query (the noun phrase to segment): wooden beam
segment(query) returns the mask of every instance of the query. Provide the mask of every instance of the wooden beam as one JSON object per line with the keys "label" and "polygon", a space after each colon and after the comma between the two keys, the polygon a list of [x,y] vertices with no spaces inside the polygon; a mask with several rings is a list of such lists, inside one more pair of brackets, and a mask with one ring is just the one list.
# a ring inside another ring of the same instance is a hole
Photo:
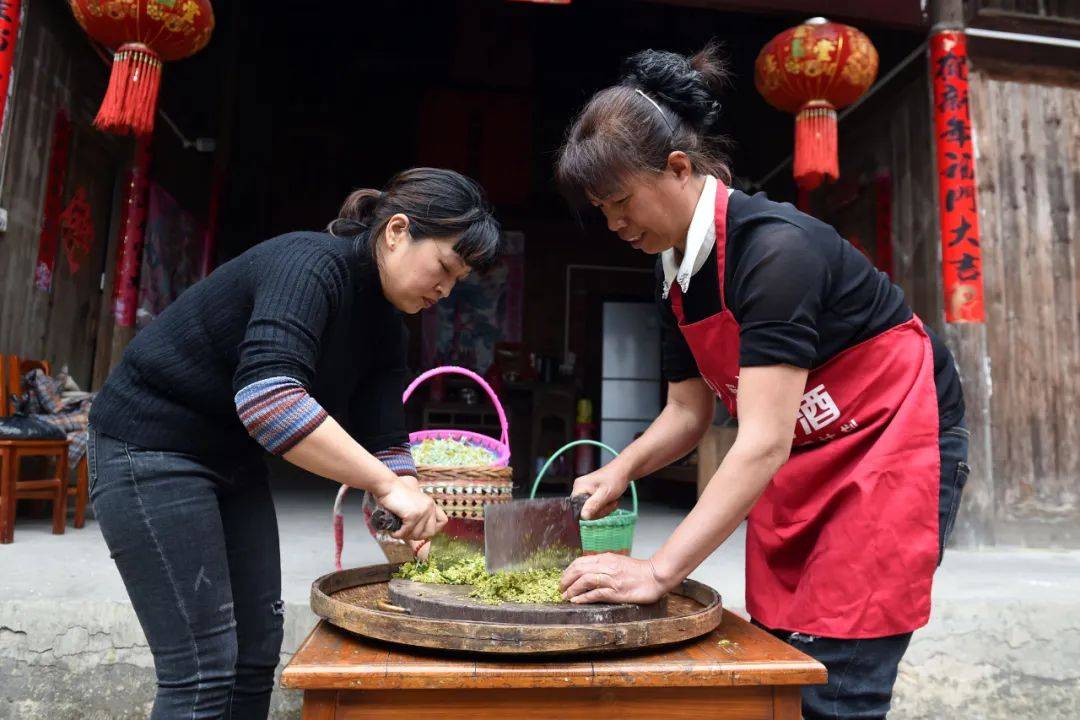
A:
{"label": "wooden beam", "polygon": [[996,76],[1008,76],[1021,82],[1039,82],[1072,85],[1080,71],[1080,49],[996,38],[978,37],[968,34],[969,57],[974,65],[991,70]]}
{"label": "wooden beam", "polygon": [[976,10],[968,17],[967,26],[1014,33],[1080,40],[1080,17],[1054,17],[986,8]]}
{"label": "wooden beam", "polygon": [[867,2],[863,0],[832,0],[825,4],[817,0],[768,0],[760,3],[749,0],[647,0],[666,4],[713,9],[719,11],[766,15],[800,14],[808,18],[822,15],[836,21],[896,28],[915,29],[928,27],[928,18],[915,0],[907,2]]}

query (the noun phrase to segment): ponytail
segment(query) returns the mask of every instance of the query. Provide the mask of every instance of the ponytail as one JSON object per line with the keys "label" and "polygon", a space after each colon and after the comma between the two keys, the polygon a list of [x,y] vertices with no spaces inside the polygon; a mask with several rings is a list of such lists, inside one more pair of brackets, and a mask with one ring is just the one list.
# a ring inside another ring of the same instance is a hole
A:
{"label": "ponytail", "polygon": [[384,190],[364,189],[354,190],[345,200],[336,219],[328,225],[327,232],[339,236],[355,236],[374,255],[377,244],[374,240],[380,236],[390,219],[398,213],[409,217],[411,234],[415,239],[456,238],[454,249],[471,268],[483,268],[495,259],[500,249],[501,227],[495,218],[480,186],[472,180],[454,171],[434,168],[413,168],[399,173],[391,179]]}

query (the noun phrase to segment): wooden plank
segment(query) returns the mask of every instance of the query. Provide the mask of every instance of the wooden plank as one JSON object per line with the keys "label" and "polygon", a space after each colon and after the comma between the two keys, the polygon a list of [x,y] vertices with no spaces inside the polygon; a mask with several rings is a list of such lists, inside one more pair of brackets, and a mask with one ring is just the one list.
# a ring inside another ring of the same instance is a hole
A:
{"label": "wooden plank", "polygon": [[936,210],[937,191],[934,182],[936,160],[934,144],[926,142],[926,138],[932,138],[934,133],[929,102],[931,91],[928,73],[921,73],[916,81],[909,86],[902,100],[902,106],[908,117],[908,132],[905,142],[906,175],[910,188],[910,242],[914,243],[913,253],[915,277],[921,281],[916,286],[917,290],[911,304],[914,311],[939,333],[943,330],[944,307],[941,264],[941,247]]}
{"label": "wooden plank", "polygon": [[660,718],[723,718],[729,720],[770,720],[774,719],[772,687],[719,688],[592,688],[557,690],[532,688],[461,691],[449,690],[340,693],[337,717],[343,720],[458,720],[462,718],[513,718],[517,720],[596,720],[598,713],[621,720],[656,720]]}
{"label": "wooden plank", "polygon": [[389,645],[386,659],[384,687],[411,690],[419,689],[432,690],[477,687],[476,678],[476,658],[470,654],[417,650],[400,646]]}
{"label": "wooden plank", "polygon": [[554,688],[565,687],[581,687],[593,685],[594,665],[593,661],[572,657],[568,657],[541,663],[522,659],[510,658],[494,661],[478,659],[474,668],[474,677],[486,688],[513,688],[525,686]]}
{"label": "wooden plank", "polygon": [[1049,284],[1045,309],[1046,335],[1052,338],[1047,394],[1050,402],[1046,443],[1048,465],[1052,466],[1054,477],[1042,502],[1049,503],[1053,514],[1080,515],[1080,508],[1075,500],[1075,489],[1080,483],[1080,455],[1075,438],[1080,437],[1080,415],[1075,400],[1080,397],[1080,383],[1077,378],[1080,355],[1077,351],[1080,322],[1077,312],[1077,277],[1075,273],[1075,245],[1072,232],[1076,226],[1070,221],[1074,211],[1069,202],[1072,193],[1073,169],[1062,161],[1068,155],[1061,150],[1077,143],[1075,119],[1067,111],[1070,91],[1066,89],[1032,86],[1033,95],[1044,99],[1039,104],[1043,114],[1043,140],[1042,175],[1045,181],[1045,241],[1041,243],[1045,250]]}
{"label": "wooden plank", "polygon": [[[1028,337],[1038,362],[1033,367],[1031,390],[1025,401],[1031,421],[1033,489],[1026,505],[1014,509],[1024,515],[1038,515],[1040,506],[1050,508],[1050,502],[1057,499],[1058,476],[1056,462],[1054,419],[1060,385],[1055,383],[1056,367],[1059,363],[1052,314],[1057,311],[1052,302],[1054,284],[1050,256],[1050,214],[1046,170],[1047,154],[1053,150],[1046,143],[1048,126],[1044,110],[1048,94],[1025,82],[1021,98],[1027,111],[1024,157],[1026,195],[1029,212],[1025,230],[1031,244],[1031,275],[1024,284],[1032,290],[1034,330]],[[1011,511],[1007,503],[1002,509]]]}
{"label": "wooden plank", "polygon": [[104,272],[102,298],[98,308],[98,332],[96,337],[93,364],[93,372],[89,389],[96,391],[101,388],[114,364],[112,355],[115,326],[112,304],[117,255],[119,251],[122,229],[120,223],[122,219],[121,204],[126,202],[127,183],[129,178],[130,152],[121,164],[124,169],[119,170],[113,187],[112,211],[107,232],[104,257]]}
{"label": "wooden plank", "polygon": [[[989,99],[979,100],[987,90],[980,82],[980,75],[971,73],[969,93],[974,141],[973,148],[977,177],[977,192],[983,260],[983,273],[987,320],[986,325],[951,325],[945,328],[945,337],[960,367],[966,410],[966,421],[971,435],[968,460],[971,470],[954,530],[954,542],[968,546],[990,543],[993,539],[993,521],[996,505],[994,488],[995,478],[1001,469],[992,456],[990,363],[987,355],[990,338],[1008,333],[1009,325],[1001,316],[1003,302],[1005,265],[1000,258],[1001,237],[999,208],[993,200],[999,193],[997,155],[986,152],[997,119],[987,111],[993,105]],[[993,398],[998,401],[1008,388],[994,387]]]}
{"label": "wooden plank", "polygon": [[762,685],[795,685],[824,683],[827,675],[823,665],[735,615],[727,612],[719,629],[695,641],[621,655],[596,655],[587,658],[561,657],[545,663],[526,658],[478,656],[393,646],[352,635],[321,622],[293,657],[281,676],[284,687],[306,689],[394,689],[574,687],[680,687]]}
{"label": "wooden plank", "polygon": [[[977,165],[988,318],[985,354],[993,374],[993,393],[986,404],[993,419],[988,454],[996,473],[992,499],[986,499],[977,484],[965,491],[965,507],[975,501],[991,506],[996,540],[1026,544],[1073,544],[1080,541],[1079,533],[1068,531],[1080,514],[1076,498],[1080,480],[1080,450],[1072,440],[1080,430],[1080,383],[1076,380],[1080,366],[1078,262],[1074,239],[1079,201],[1074,170],[1078,152],[1073,141],[1080,131],[1075,114],[1080,104],[1080,92],[1076,88],[1014,81],[978,72],[972,75],[971,104],[978,151]],[[973,436],[973,479],[979,475],[974,468],[986,442]],[[969,400],[969,414],[983,411]]]}
{"label": "wooden plank", "polygon": [[722,684],[739,685],[749,682],[768,684],[812,684],[826,682],[824,667],[770,634],[729,612],[725,614],[724,621],[716,631],[695,641],[655,652],[595,660],[595,685],[632,680],[634,685],[671,685]]}
{"label": "wooden plank", "polygon": [[296,688],[363,687],[364,678],[375,678],[378,683],[386,676],[389,647],[372,641],[360,641],[354,636],[321,620],[304,641],[282,672],[281,681],[283,687]]}

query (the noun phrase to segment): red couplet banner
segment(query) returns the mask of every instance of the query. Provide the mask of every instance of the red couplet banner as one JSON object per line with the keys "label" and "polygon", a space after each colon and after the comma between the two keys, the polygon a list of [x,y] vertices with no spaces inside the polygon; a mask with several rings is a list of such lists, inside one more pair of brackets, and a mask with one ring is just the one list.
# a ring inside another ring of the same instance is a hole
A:
{"label": "red couplet banner", "polygon": [[952,323],[984,323],[983,266],[976,199],[974,152],[968,97],[968,72],[966,38],[962,32],[945,31],[935,34],[930,41],[930,68],[932,76],[939,190],[939,215],[942,238],[942,268],[946,321]]}

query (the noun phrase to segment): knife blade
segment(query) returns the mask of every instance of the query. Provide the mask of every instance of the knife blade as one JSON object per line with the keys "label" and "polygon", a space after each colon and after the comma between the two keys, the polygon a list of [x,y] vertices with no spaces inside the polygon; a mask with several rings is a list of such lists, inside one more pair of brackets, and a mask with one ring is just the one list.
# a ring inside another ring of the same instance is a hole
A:
{"label": "knife blade", "polygon": [[582,507],[588,495],[577,495],[572,497],[521,500],[486,506],[484,514],[484,545],[485,563],[487,572],[532,570],[563,569],[582,553],[579,521]]}

